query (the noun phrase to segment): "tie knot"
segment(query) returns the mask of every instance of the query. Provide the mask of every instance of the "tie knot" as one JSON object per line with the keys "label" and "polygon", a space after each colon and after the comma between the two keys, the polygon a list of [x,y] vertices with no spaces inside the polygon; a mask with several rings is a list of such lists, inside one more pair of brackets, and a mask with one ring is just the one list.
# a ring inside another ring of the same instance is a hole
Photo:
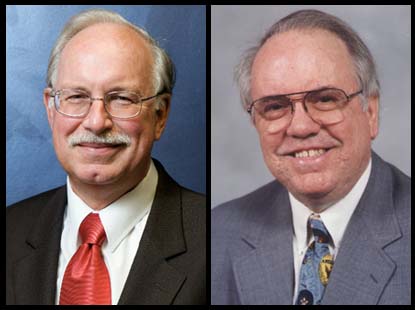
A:
{"label": "tie knot", "polygon": [[311,214],[309,218],[309,222],[308,222],[313,234],[314,238],[317,243],[329,243],[330,239],[330,236],[324,224],[319,215],[315,214]]}
{"label": "tie knot", "polygon": [[82,241],[82,243],[95,244],[101,246],[104,241],[106,237],[105,231],[98,214],[96,213],[90,213],[82,222],[80,226],[79,231]]}

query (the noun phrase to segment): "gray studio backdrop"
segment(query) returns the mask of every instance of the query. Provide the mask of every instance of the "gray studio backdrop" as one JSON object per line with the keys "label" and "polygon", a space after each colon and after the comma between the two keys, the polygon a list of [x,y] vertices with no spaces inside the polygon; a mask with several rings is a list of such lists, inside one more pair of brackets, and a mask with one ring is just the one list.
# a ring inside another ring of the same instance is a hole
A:
{"label": "gray studio backdrop", "polygon": [[170,114],[166,129],[160,141],[156,142],[153,151],[153,156],[161,161],[171,176],[182,185],[196,191],[205,193],[206,189],[206,40],[206,6],[123,6],[119,5],[99,6],[58,5],[54,6],[10,6],[6,7],[6,106],[7,110],[6,135],[6,205],[66,183],[65,174],[55,156],[45,110],[42,101],[42,92],[44,87],[49,53],[62,28],[71,16],[86,9],[98,7],[115,11],[133,23],[145,28],[171,56],[177,68],[177,82],[174,90]]}
{"label": "gray studio backdrop", "polygon": [[280,6],[212,6],[211,17],[211,44],[212,48],[211,63],[211,105],[212,129],[211,174],[212,208],[218,204],[250,192],[273,179],[263,161],[256,131],[250,123],[248,116],[241,108],[238,89],[233,81],[233,69],[243,51],[254,44],[272,24],[281,18],[297,10],[313,8],[333,14],[350,24],[359,34],[368,46],[376,60],[381,87],[380,132],[372,147],[381,157],[395,165],[407,174],[411,175],[411,90],[410,86],[411,76],[411,10],[410,6],[305,6],[282,5]]}

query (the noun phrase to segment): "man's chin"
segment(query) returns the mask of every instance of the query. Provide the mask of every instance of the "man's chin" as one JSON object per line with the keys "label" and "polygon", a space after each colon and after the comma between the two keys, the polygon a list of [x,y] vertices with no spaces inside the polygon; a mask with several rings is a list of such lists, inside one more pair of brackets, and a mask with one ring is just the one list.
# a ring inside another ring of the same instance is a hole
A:
{"label": "man's chin", "polygon": [[87,185],[107,185],[112,184],[118,181],[119,179],[119,175],[113,172],[112,173],[102,170],[106,170],[101,168],[102,169],[88,169],[75,173],[72,174],[71,179],[75,179],[80,183]]}
{"label": "man's chin", "polygon": [[308,173],[310,174],[301,175],[288,180],[287,184],[284,184],[291,193],[298,193],[299,195],[308,197],[311,199],[321,199],[328,195],[334,189],[334,185],[327,176],[321,173]]}

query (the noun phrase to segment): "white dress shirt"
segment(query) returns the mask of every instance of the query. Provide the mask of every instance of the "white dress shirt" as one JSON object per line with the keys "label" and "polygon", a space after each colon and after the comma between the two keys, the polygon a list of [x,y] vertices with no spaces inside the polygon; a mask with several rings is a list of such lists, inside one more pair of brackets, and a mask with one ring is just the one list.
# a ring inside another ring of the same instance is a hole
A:
{"label": "white dress shirt", "polygon": [[[370,175],[371,167],[371,158],[368,165],[356,184],[346,196],[319,214],[327,230],[332,238],[333,244],[329,244],[329,248],[334,260],[339,250],[344,232],[355,209],[366,187]],[[304,256],[309,245],[313,240],[312,235],[307,236],[307,222],[310,215],[314,212],[299,201],[289,192],[289,197],[292,210],[294,231],[293,242],[295,281],[295,287],[293,299],[293,305],[297,295],[301,265]]]}
{"label": "white dress shirt", "polygon": [[64,218],[58,269],[57,278],[57,290],[55,302],[59,305],[59,298],[63,278],[67,265],[81,243],[80,237],[78,233],[79,227],[84,218],[91,212],[98,213],[102,222],[107,237],[102,246],[102,253],[110,276],[111,284],[111,300],[113,305],[117,304],[138,249],[140,242],[154,198],[158,179],[158,173],[152,161],[148,172],[144,179],[133,189],[103,209],[97,212],[92,209],[81,200],[72,190],[69,179],[67,177],[67,191],[68,203],[65,211]]}

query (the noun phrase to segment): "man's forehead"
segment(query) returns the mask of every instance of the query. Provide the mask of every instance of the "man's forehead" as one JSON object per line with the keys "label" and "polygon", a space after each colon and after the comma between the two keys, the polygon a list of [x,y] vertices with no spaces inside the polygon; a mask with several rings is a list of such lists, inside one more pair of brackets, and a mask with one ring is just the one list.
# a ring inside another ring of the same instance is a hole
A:
{"label": "man's forehead", "polygon": [[263,92],[269,92],[271,87],[276,91],[281,92],[291,92],[302,91],[320,87],[329,84],[343,84],[345,80],[354,79],[354,74],[352,60],[344,43],[332,33],[321,30],[312,30],[300,31],[294,30],[278,34],[270,38],[261,48],[257,54],[254,61],[252,71],[252,83],[253,97],[257,91],[263,96]]}
{"label": "man's forehead", "polygon": [[87,27],[79,32],[72,38],[68,42],[65,48],[69,46],[76,45],[80,46],[85,45],[92,44],[96,42],[115,42],[119,44],[125,44],[127,48],[128,46],[143,47],[148,45],[148,42],[136,31],[130,27],[126,25],[119,24],[113,23],[98,23]]}
{"label": "man's forehead", "polygon": [[[68,79],[83,81],[90,80],[93,76],[95,81],[105,81],[107,84],[114,79],[131,78],[140,76],[140,80],[144,79],[152,68],[153,57],[148,43],[143,37],[130,27],[112,23],[101,23],[87,27],[75,35],[66,45],[62,52],[58,66],[58,76],[57,80],[60,82]],[[78,68],[78,70],[73,70],[73,68]]]}

